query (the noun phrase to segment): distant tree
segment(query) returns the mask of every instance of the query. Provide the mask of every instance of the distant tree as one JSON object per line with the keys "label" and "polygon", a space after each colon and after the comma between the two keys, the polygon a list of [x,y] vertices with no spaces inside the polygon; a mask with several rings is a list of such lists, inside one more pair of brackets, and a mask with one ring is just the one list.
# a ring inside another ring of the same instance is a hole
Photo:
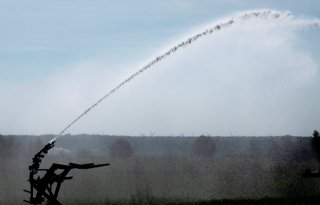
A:
{"label": "distant tree", "polygon": [[320,160],[320,139],[319,132],[316,130],[314,130],[312,140],[311,138],[312,149],[317,156],[317,159]]}
{"label": "distant tree", "polygon": [[117,139],[117,140],[113,142],[109,148],[109,155],[113,158],[118,158],[125,159],[130,158],[133,154],[134,153],[130,143],[126,140],[122,139]]}
{"label": "distant tree", "polygon": [[5,137],[1,135],[0,136],[0,158],[8,158],[12,156],[14,148],[13,140],[7,137]]}
{"label": "distant tree", "polygon": [[195,140],[192,146],[192,154],[204,157],[211,157],[214,155],[215,149],[215,145],[214,141],[212,137],[209,137],[207,136],[202,135],[196,139]]}

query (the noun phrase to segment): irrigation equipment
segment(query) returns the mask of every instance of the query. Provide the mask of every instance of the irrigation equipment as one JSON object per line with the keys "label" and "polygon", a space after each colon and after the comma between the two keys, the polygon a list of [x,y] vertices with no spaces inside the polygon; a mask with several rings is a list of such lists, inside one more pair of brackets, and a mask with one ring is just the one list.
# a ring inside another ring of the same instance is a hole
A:
{"label": "irrigation equipment", "polygon": [[[33,205],[39,205],[46,201],[48,205],[62,205],[58,200],[58,196],[60,189],[62,183],[66,180],[72,179],[72,176],[68,176],[68,173],[73,169],[90,169],[99,167],[108,166],[108,163],[104,164],[93,164],[95,163],[81,164],[69,163],[68,165],[53,163],[49,169],[40,169],[40,165],[42,160],[49,150],[53,148],[55,141],[53,141],[44,146],[33,158],[33,162],[29,167],[29,177],[28,181],[30,184],[30,190],[23,190],[30,195],[29,200],[23,200],[26,202]],[[39,172],[45,173],[40,175]]]}

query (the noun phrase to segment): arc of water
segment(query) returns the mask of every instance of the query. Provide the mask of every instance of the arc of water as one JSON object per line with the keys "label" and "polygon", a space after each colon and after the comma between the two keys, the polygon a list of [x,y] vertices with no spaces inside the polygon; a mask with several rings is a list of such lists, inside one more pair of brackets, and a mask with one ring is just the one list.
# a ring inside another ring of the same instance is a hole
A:
{"label": "arc of water", "polygon": [[[114,93],[123,86],[136,77],[157,63],[180,49],[189,45],[201,38],[208,35],[230,26],[237,23],[240,23],[249,19],[255,18],[270,19],[287,19],[292,17],[291,12],[283,12],[271,10],[260,10],[256,11],[251,11],[240,14],[225,21],[216,24],[207,29],[206,29],[201,32],[196,34],[177,44],[171,48],[161,55],[157,56],[143,67],[134,73],[108,92],[103,96],[95,103],[87,109],[69,124],[57,135],[49,142],[51,143],[57,140],[62,134],[89,112],[107,98]],[[303,21],[297,26],[320,27],[320,20],[314,21]]]}

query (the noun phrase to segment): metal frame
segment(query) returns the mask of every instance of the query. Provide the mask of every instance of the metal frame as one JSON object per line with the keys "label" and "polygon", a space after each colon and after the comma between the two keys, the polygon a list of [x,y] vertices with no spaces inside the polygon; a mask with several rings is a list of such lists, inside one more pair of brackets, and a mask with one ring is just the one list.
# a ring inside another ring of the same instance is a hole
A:
{"label": "metal frame", "polygon": [[[29,200],[23,200],[26,202],[33,205],[39,205],[46,201],[48,205],[63,205],[57,200],[58,196],[62,182],[72,179],[72,176],[66,176],[72,169],[90,169],[99,167],[108,166],[108,163],[104,164],[93,164],[95,163],[81,164],[69,163],[68,165],[53,163],[49,169],[40,169],[40,165],[42,160],[51,148],[53,148],[55,141],[50,142],[33,157],[33,163],[29,167],[29,172],[30,170],[29,176],[30,190],[23,190],[31,195],[30,196]],[[40,171],[47,172],[41,177],[38,173]]]}

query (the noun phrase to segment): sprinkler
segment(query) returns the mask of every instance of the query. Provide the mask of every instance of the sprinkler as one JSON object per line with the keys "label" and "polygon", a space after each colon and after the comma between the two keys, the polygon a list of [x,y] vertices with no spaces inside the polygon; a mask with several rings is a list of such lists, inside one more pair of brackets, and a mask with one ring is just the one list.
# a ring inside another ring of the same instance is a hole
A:
{"label": "sprinkler", "polygon": [[[73,169],[90,169],[99,167],[108,166],[108,163],[104,164],[93,164],[95,163],[82,164],[70,163],[66,165],[62,164],[53,163],[49,169],[40,169],[40,165],[42,160],[48,152],[48,151],[54,147],[55,141],[51,141],[46,145],[36,154],[33,156],[32,163],[29,167],[29,177],[28,181],[30,184],[30,190],[23,190],[30,195],[29,200],[25,200],[23,201],[33,205],[39,205],[46,201],[48,205],[63,205],[57,200],[60,189],[62,183],[66,180],[70,180],[74,177],[66,175]],[[37,174],[42,171],[45,174]]]}

